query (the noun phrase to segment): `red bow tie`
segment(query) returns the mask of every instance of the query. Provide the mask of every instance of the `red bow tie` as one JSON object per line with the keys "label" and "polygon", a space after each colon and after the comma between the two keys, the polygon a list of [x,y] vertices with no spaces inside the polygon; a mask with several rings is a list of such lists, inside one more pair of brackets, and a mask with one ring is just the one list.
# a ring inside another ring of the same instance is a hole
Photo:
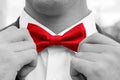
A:
{"label": "red bow tie", "polygon": [[85,38],[86,38],[86,31],[84,27],[83,23],[80,24],[71,29],[63,35],[62,36],[58,35],[57,35],[54,36],[50,34],[42,28],[34,24],[29,23],[27,28],[29,31],[29,32],[33,39],[36,44],[37,48],[37,52],[39,52],[43,50],[44,49],[49,46],[53,46],[53,45],[55,46],[62,45],[74,51],[77,51],[78,46],[81,41]]}

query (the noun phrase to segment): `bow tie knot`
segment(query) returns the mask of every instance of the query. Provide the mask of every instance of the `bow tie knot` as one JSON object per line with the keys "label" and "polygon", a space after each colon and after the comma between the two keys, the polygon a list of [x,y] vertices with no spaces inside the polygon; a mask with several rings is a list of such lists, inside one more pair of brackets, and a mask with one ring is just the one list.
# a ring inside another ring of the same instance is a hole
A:
{"label": "bow tie knot", "polygon": [[56,36],[52,36],[48,39],[50,40],[50,45],[55,45],[56,46],[61,45],[61,43],[62,37],[58,35],[54,35]]}

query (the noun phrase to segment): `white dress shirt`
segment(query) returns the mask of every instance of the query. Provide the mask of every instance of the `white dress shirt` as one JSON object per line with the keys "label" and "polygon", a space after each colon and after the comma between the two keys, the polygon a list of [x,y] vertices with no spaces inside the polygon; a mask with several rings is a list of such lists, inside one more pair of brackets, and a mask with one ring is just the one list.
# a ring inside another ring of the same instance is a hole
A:
{"label": "white dress shirt", "polygon": [[[66,48],[62,46],[51,46],[49,47],[48,47],[42,51],[38,54],[38,61],[37,66],[26,78],[26,80],[72,80],[70,74],[70,65],[71,57],[75,54],[72,51],[67,48]],[[58,34],[58,35],[62,35],[66,32],[70,30],[72,28],[81,23],[83,23],[86,30],[87,36],[87,37],[91,35],[96,32],[97,32],[94,19],[92,12],[91,14],[90,14],[83,19],[77,23],[73,25],[67,29],[66,29]],[[27,28],[28,23],[32,23],[38,25],[48,32],[52,35],[56,35],[55,33],[46,27],[35,20],[24,11],[23,12],[20,18],[20,28]]]}

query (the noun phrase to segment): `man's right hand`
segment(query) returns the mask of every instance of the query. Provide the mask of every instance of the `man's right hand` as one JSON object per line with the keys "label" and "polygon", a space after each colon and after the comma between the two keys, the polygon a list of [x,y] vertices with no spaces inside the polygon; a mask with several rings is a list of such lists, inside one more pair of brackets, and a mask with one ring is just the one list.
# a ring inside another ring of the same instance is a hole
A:
{"label": "man's right hand", "polygon": [[16,76],[19,75],[19,78],[23,79],[26,76],[36,67],[37,61],[37,56],[36,47],[27,30],[28,29],[18,29],[15,27],[11,27],[5,30],[0,32],[0,80],[15,80]]}

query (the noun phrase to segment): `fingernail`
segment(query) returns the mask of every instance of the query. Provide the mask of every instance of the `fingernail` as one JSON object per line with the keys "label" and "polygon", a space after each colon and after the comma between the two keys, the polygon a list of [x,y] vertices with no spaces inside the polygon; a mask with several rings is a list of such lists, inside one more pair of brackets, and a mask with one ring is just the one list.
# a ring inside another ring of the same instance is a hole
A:
{"label": "fingernail", "polygon": [[83,52],[79,52],[75,54],[75,57],[80,56],[84,53]]}

